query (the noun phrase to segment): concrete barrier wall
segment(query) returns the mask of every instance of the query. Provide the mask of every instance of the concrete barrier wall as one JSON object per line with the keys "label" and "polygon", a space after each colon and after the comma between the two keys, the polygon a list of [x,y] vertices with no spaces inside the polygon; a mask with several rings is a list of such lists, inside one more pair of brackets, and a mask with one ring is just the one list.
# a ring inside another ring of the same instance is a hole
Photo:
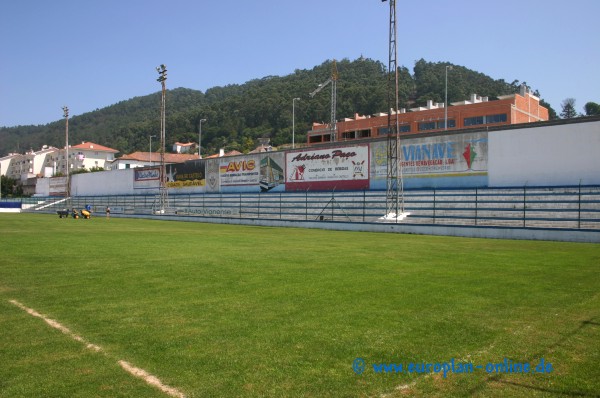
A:
{"label": "concrete barrier wall", "polygon": [[591,122],[509,130],[489,132],[489,169],[488,178],[490,187],[513,186],[549,186],[572,185],[600,185],[600,121]]}
{"label": "concrete barrier wall", "polygon": [[71,176],[71,196],[77,196],[113,195],[132,195],[134,192],[133,186],[134,180],[134,169],[123,169],[121,170],[116,170],[100,172],[78,174]]}

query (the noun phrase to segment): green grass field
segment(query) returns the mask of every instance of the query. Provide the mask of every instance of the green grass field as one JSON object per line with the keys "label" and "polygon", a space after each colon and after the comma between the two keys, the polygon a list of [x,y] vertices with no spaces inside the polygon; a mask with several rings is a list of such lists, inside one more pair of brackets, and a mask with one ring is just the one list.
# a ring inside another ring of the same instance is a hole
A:
{"label": "green grass field", "polygon": [[[600,389],[600,244],[516,241],[221,225],[96,217],[90,220],[60,219],[55,215],[0,214],[0,397],[76,396],[81,397],[166,397],[164,393],[125,372],[116,361],[125,360],[191,397],[280,396],[342,397],[451,396],[598,396]],[[376,373],[372,365],[382,363],[442,363],[452,360],[484,367],[469,373],[408,372]],[[537,365],[541,358],[553,365],[551,373],[486,373],[485,365],[506,360]],[[69,328],[74,333],[103,348],[98,353],[9,302],[13,299]],[[367,367],[360,376],[352,368],[356,357],[363,358]]]}

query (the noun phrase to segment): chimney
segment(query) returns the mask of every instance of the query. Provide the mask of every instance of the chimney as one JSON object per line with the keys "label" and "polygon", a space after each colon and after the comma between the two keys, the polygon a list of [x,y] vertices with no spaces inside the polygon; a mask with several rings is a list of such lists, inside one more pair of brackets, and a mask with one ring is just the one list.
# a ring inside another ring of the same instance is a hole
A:
{"label": "chimney", "polygon": [[224,148],[220,148],[222,149],[219,149],[219,157],[223,157],[225,152],[224,153]]}

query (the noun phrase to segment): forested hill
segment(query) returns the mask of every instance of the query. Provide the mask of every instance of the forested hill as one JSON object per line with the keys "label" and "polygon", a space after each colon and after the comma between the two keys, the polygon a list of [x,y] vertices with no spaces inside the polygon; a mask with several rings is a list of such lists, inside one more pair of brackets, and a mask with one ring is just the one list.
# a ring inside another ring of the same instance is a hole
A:
{"label": "forested hill", "polygon": [[[258,137],[270,137],[273,145],[289,144],[292,139],[292,98],[301,98],[296,103],[296,142],[305,142],[306,133],[313,122],[328,122],[330,117],[330,89],[325,89],[311,99],[308,94],[328,79],[332,72],[332,61],[328,61],[310,70],[298,70],[287,76],[269,76],[242,84],[211,88],[204,92],[183,88],[167,90],[167,150],[176,142],[197,142],[199,119],[208,119],[202,126],[202,144],[205,152],[215,153],[219,148],[236,149],[242,151],[254,149]],[[159,92],[141,97],[137,97],[91,112],[69,118],[70,143],[76,144],[82,141],[90,141],[119,150],[122,154],[148,150],[149,135],[159,135],[160,127],[159,113],[161,96]],[[337,87],[337,118],[351,117],[356,113],[367,115],[387,111],[387,68],[381,62],[361,58],[353,61],[345,60],[336,62],[339,75]],[[430,99],[436,102],[444,102],[446,63],[434,63],[418,60],[411,74],[407,67],[400,67],[400,106],[406,108],[424,105]],[[448,101],[452,102],[467,99],[472,92],[493,99],[498,96],[518,92],[520,82],[516,80],[510,83],[503,80],[495,80],[481,73],[453,64],[452,72],[448,76]],[[8,153],[39,149],[43,145],[64,146],[64,119],[46,125],[0,128],[0,157]]]}

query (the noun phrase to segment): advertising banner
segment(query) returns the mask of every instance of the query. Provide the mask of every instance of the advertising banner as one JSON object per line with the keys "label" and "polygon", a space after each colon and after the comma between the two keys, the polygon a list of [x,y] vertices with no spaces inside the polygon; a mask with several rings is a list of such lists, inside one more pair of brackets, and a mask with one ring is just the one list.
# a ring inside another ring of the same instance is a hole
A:
{"label": "advertising banner", "polygon": [[155,189],[159,187],[160,179],[160,167],[150,167],[148,168],[138,168],[134,169],[134,178],[133,189],[149,189],[153,188]]}
{"label": "advertising banner", "polygon": [[219,175],[221,187],[231,186],[252,185],[258,186],[259,182],[260,166],[260,157],[257,155],[249,155],[245,156],[227,157],[220,158]]}
{"label": "advertising banner", "polygon": [[205,189],[206,187],[206,192],[211,193],[216,193],[220,192],[219,171],[219,159],[206,159],[206,182]]}
{"label": "advertising banner", "polygon": [[52,177],[54,178],[50,178],[49,187],[49,195],[52,196],[66,196],[67,188],[67,177]]}
{"label": "advertising banner", "polygon": [[166,184],[169,189],[183,190],[186,192],[203,192],[205,184],[205,160],[198,160],[188,161],[184,163],[171,164],[166,166],[167,179]]}
{"label": "advertising banner", "polygon": [[[464,187],[481,186],[487,186],[488,156],[488,145],[487,132],[457,134],[410,138],[401,140],[401,153],[403,182],[406,188]],[[371,143],[371,189],[385,189],[387,174],[387,141],[382,141]]]}
{"label": "advertising banner", "polygon": [[295,151],[286,153],[286,191],[305,190],[326,190],[341,189],[348,190],[369,189],[369,145],[358,145],[344,147],[316,150]]}
{"label": "advertising banner", "polygon": [[283,191],[285,187],[284,154],[280,152],[270,153],[261,155],[260,166],[260,179],[259,183],[261,192],[274,191]]}

